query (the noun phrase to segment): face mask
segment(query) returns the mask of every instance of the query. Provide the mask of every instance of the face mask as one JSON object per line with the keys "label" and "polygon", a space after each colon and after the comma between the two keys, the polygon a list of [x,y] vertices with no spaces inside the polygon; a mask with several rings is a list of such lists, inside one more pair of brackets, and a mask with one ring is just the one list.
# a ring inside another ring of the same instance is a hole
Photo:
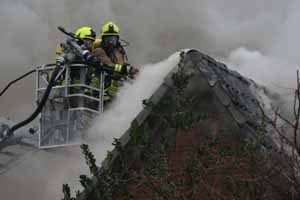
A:
{"label": "face mask", "polygon": [[107,36],[103,39],[104,41],[104,43],[106,47],[111,48],[116,47],[118,43],[118,37],[116,36]]}

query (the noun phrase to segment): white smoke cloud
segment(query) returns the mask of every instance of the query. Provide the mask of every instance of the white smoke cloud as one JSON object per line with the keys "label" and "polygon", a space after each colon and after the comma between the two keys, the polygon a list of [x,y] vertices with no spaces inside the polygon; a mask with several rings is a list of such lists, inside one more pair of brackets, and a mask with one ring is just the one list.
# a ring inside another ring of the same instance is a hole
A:
{"label": "white smoke cloud", "polygon": [[[143,64],[160,60],[180,49],[187,48],[196,48],[215,56],[225,58],[232,66],[243,74],[271,88],[292,87],[295,75],[296,63],[299,59],[298,12],[300,6],[298,0],[255,0],[251,1],[229,0],[224,1],[192,0],[185,2],[178,0],[151,1],[145,0],[88,0],[84,1],[74,0],[0,0],[0,29],[1,33],[0,42],[1,46],[0,53],[0,90],[9,81],[28,70],[28,66],[36,65],[53,61],[56,44],[65,36],[57,31],[56,26],[61,25],[71,31],[83,25],[91,25],[99,34],[101,25],[111,19],[120,25],[122,37],[130,41],[131,45],[128,49],[129,58],[135,64]],[[124,87],[119,96],[113,108],[99,119],[100,123],[93,128],[94,132],[95,142],[92,146],[100,162],[104,158],[106,150],[112,149],[111,142],[112,138],[120,136],[129,126],[129,122],[138,112],[141,108],[141,100],[148,97],[154,89],[162,80],[163,75],[176,61],[176,56],[172,56],[169,60],[158,65],[147,65],[143,67],[140,76],[133,85]],[[71,166],[83,166],[82,158],[77,157],[73,160],[66,161],[67,154],[56,159],[50,156],[55,162],[45,161],[48,157],[42,154],[36,157],[39,161],[35,168],[39,175],[48,177],[31,179],[32,187],[27,185],[22,191],[30,193],[37,188],[41,189],[40,196],[35,196],[36,200],[42,196],[49,199],[54,199],[48,196],[59,194],[62,182],[74,181],[78,184],[74,177],[65,177],[74,175],[77,168]],[[34,80],[29,78],[17,85],[0,98],[0,115],[8,115],[19,120],[23,119],[31,113],[34,107]],[[19,173],[7,175],[6,180],[1,177],[0,181],[3,185],[20,183],[28,184],[28,177],[24,176],[35,163],[27,161],[26,169],[20,169]],[[65,163],[69,165],[63,170],[59,171]],[[51,173],[47,173],[47,168],[53,169]],[[120,122],[119,126],[113,125]],[[68,167],[73,170],[68,172]],[[49,166],[45,167],[48,162]]]}
{"label": "white smoke cloud", "polygon": [[105,158],[107,150],[113,150],[112,142],[113,144],[113,138],[120,138],[123,133],[130,127],[132,121],[138,114],[143,108],[142,101],[149,98],[162,83],[166,75],[178,64],[179,60],[179,53],[175,53],[166,60],[159,63],[153,64],[148,64],[143,66],[139,74],[133,84],[126,83],[122,88],[120,92],[115,100],[108,110],[104,112],[104,114],[99,116],[99,118],[95,120],[94,126],[91,129],[89,135],[89,139],[96,153],[97,158],[100,162]]}
{"label": "white smoke cloud", "polygon": [[285,59],[286,59],[293,62],[298,64],[300,61],[299,50],[300,52],[299,39],[300,32],[299,23],[300,14],[299,12],[300,2],[296,0],[291,0],[289,4],[288,5],[287,3],[288,7],[285,19],[280,25],[281,29],[277,35],[277,36],[270,47],[270,54],[278,58]]}
{"label": "white smoke cloud", "polygon": [[227,64],[230,68],[238,71],[247,77],[254,79],[258,83],[264,85],[273,90],[279,93],[283,94],[289,90],[295,89],[296,85],[296,72],[298,68],[297,65],[292,62],[290,62],[273,57],[264,55],[258,51],[254,51],[248,50],[244,48],[238,48],[230,53],[229,57],[227,59]]}

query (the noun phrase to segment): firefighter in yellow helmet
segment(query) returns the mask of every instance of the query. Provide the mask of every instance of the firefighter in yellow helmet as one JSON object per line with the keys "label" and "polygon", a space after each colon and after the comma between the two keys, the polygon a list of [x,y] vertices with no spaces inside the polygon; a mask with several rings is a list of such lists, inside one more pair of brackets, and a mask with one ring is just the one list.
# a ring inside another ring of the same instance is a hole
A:
{"label": "firefighter in yellow helmet", "polygon": [[[96,38],[96,33],[91,27],[85,26],[77,29],[74,33],[76,36],[82,39],[81,41],[76,41],[77,43],[81,48],[83,50],[91,52],[93,44]],[[84,63],[83,59],[75,54],[72,50],[72,49],[65,40],[63,43],[59,44],[56,51],[57,59],[59,59],[63,60],[63,63],[80,63],[78,64]],[[76,68],[78,69],[71,69],[70,71],[70,75],[71,83],[74,84],[78,84],[80,81],[80,69]],[[72,93],[76,93],[79,92],[78,88],[73,88],[69,91]],[[92,72],[92,68],[89,68],[87,76],[87,80],[89,80],[89,76]],[[60,84],[64,84],[64,79],[66,78],[62,76],[61,78],[60,76]]]}
{"label": "firefighter in yellow helmet", "polygon": [[[102,64],[110,67],[114,72],[114,73],[118,73],[126,76],[133,77],[138,73],[138,69],[131,66],[128,62],[127,56],[125,51],[123,47],[120,42],[120,30],[117,24],[110,21],[102,26],[101,33],[101,43],[94,49],[93,54],[99,58]],[[121,83],[117,80],[115,80],[108,75],[105,79],[105,86],[104,99],[106,102],[111,100],[116,94]],[[93,82],[94,86],[99,84],[99,80],[94,79]]]}

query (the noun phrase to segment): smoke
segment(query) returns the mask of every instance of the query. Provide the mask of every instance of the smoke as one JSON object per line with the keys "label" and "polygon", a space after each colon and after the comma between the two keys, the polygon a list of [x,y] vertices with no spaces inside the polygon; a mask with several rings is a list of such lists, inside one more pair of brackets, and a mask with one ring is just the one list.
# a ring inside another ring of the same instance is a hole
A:
{"label": "smoke", "polygon": [[[111,143],[112,137],[119,137],[129,126],[129,122],[138,112],[142,108],[141,100],[148,97],[160,82],[165,74],[176,62],[177,56],[171,56],[169,60],[156,65],[143,65],[147,63],[153,63],[163,59],[178,50],[188,48],[196,48],[203,52],[220,58],[245,75],[277,91],[282,95],[290,92],[289,88],[294,88],[295,72],[297,63],[300,59],[297,53],[300,52],[298,34],[299,2],[295,0],[254,0],[250,1],[230,0],[225,1],[193,0],[185,2],[178,0],[151,1],[143,0],[88,0],[84,1],[74,0],[0,0],[0,7],[1,46],[0,53],[0,90],[4,87],[6,83],[29,70],[30,66],[53,62],[55,54],[55,45],[65,37],[56,28],[59,24],[72,31],[81,26],[86,25],[92,26],[99,34],[101,25],[110,20],[117,22],[121,29],[122,38],[129,40],[131,44],[126,50],[132,63],[138,66],[142,66],[140,76],[133,85],[125,85],[113,107],[99,119],[99,123],[93,127],[91,138],[97,138],[92,146],[100,162],[105,155],[104,151],[112,149]],[[9,116],[16,120],[21,120],[28,116],[34,108],[34,92],[35,82],[33,78],[28,78],[11,89],[4,95],[0,97],[0,116]],[[40,171],[40,177],[44,173],[48,175],[47,179],[51,185],[40,185],[49,188],[45,189],[45,196],[55,193],[52,187],[60,188],[60,180],[68,174],[75,174],[75,168],[73,173],[63,170],[58,173],[55,169],[50,173]],[[59,170],[68,156],[64,156],[54,159],[54,163],[45,161],[46,157],[41,153],[38,166],[48,169],[54,166]],[[3,180],[12,185],[17,182],[21,182],[21,172],[14,174],[15,182],[10,174]],[[74,161],[69,162],[70,166],[82,166],[82,160],[75,156]],[[26,170],[18,169],[26,173],[34,163],[28,161]],[[41,184],[39,179],[35,185]],[[45,167],[46,162],[49,166]]]}
{"label": "smoke", "polygon": [[[265,0],[263,4],[260,0],[250,1],[246,1],[230,0],[225,2],[204,0],[192,0],[187,3],[183,3],[179,0],[165,1],[148,1],[144,0],[136,2],[133,8],[132,4],[133,0],[126,0],[121,2],[114,0],[112,4],[112,10],[116,13],[121,15],[118,20],[125,24],[126,32],[130,32],[130,39],[143,50],[148,59],[167,54],[176,50],[184,48],[198,48],[206,52],[216,54],[221,56],[225,56],[232,50],[241,46],[252,49],[256,49],[264,51],[268,51],[270,46],[279,33],[282,27],[282,23],[286,18],[288,2],[283,2],[279,0]],[[148,48],[145,48],[145,43]]]}
{"label": "smoke", "polygon": [[[29,0],[1,0],[0,5],[1,46],[0,53],[0,61],[1,65],[0,82],[1,89],[11,80],[28,70],[28,66],[33,66],[54,61],[55,45],[65,37],[55,28],[59,25],[65,26],[68,30],[72,31],[81,26],[86,25],[92,26],[99,34],[101,25],[110,19],[120,24],[122,38],[129,40],[131,45],[127,50],[132,63],[139,65],[160,60],[180,49],[189,48],[197,48],[204,52],[221,57],[227,57],[234,50],[240,47],[244,47],[251,50],[255,50],[267,55],[274,55],[283,59],[299,61],[297,53],[300,49],[297,44],[299,32],[297,26],[299,2],[292,0],[283,1],[279,0],[249,1],[229,0],[225,2],[218,2],[206,0],[192,0],[187,3],[177,0],[161,1],[155,0],[151,1],[143,0],[105,0],[101,1],[93,0],[82,1],[76,0],[55,0],[51,1]],[[27,116],[34,109],[34,83],[33,78],[29,78],[17,85],[0,99],[0,113],[5,116],[9,116],[16,120],[20,120]]]}
{"label": "smoke", "polygon": [[298,64],[300,62],[299,51],[299,37],[300,33],[299,22],[300,14],[299,12],[300,2],[296,0],[292,0],[288,5],[288,11],[285,22],[284,20],[282,24],[282,29],[273,43],[270,51],[272,55],[278,58],[285,59],[289,59],[287,60],[293,61]]}
{"label": "smoke", "polygon": [[[38,16],[22,3],[7,1],[5,0],[0,2],[0,18],[1,34],[0,41],[1,45],[0,54],[0,63],[1,67],[0,80],[0,85],[1,89],[11,80],[25,72],[29,71],[28,66],[34,65],[42,61],[42,58],[47,56],[47,48],[42,47],[48,44],[44,42],[47,38],[48,32],[48,27],[44,25]],[[21,116],[28,115],[29,108],[33,107],[34,92],[32,86],[32,82],[27,79],[23,83],[18,85],[18,89],[8,91],[0,100],[0,115],[9,115],[16,116],[17,112]],[[41,29],[36,30],[38,25]]]}
{"label": "smoke", "polygon": [[[130,127],[132,121],[138,114],[143,108],[142,101],[149,98],[162,83],[166,75],[178,64],[179,60],[179,53],[175,53],[166,60],[155,64],[148,64],[143,66],[137,78],[132,85],[128,83],[123,86],[121,90],[116,99],[107,111],[97,119],[95,121],[94,125],[91,129],[89,134],[89,138],[92,145],[94,144],[95,151],[99,159],[97,160],[101,161],[105,158],[107,150],[112,150],[112,144],[114,138],[120,138],[123,133]],[[100,140],[102,144],[106,144],[103,146],[98,144]]]}
{"label": "smoke", "polygon": [[297,65],[292,62],[290,62],[273,57],[264,55],[258,51],[254,51],[248,50],[244,48],[238,48],[230,53],[228,57],[225,61],[230,68],[238,71],[246,77],[252,78],[256,82],[262,85],[266,86],[270,89],[282,94],[290,92],[293,93],[293,89],[296,85],[296,75]]}

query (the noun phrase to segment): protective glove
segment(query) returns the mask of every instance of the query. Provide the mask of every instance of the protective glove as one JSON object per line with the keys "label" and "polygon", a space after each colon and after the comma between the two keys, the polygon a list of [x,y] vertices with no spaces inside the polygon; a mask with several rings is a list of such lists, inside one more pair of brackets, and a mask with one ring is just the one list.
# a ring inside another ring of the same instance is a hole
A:
{"label": "protective glove", "polygon": [[82,56],[85,62],[86,61],[88,63],[92,61],[94,56],[87,50],[85,50],[82,52]]}
{"label": "protective glove", "polygon": [[134,67],[133,66],[129,64],[125,64],[127,69],[126,68],[127,72],[127,76],[132,79],[135,79],[136,75],[139,73],[139,69]]}

